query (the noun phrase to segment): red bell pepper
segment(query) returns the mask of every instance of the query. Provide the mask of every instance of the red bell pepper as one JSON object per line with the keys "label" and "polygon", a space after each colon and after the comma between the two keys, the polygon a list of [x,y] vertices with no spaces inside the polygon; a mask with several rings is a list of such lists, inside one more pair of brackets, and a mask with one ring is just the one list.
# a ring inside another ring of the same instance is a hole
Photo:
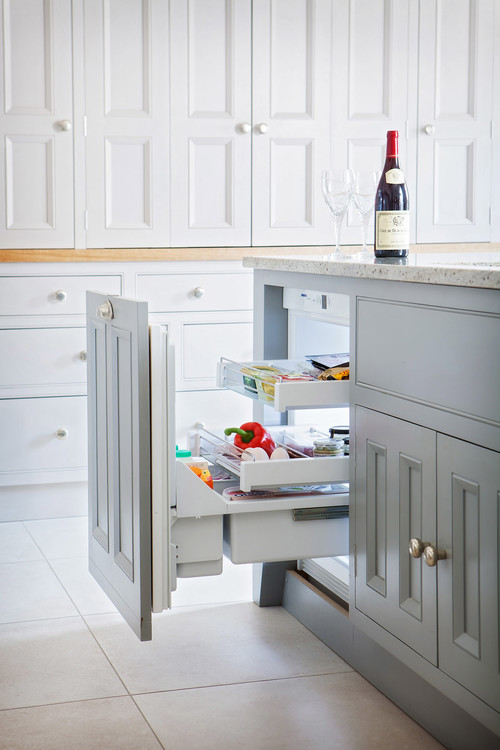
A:
{"label": "red bell pepper", "polygon": [[270,434],[260,423],[254,422],[249,422],[241,425],[241,428],[226,428],[223,432],[227,435],[234,433],[234,442],[235,446],[243,450],[250,447],[254,448],[259,447],[264,449],[269,456],[277,446]]}

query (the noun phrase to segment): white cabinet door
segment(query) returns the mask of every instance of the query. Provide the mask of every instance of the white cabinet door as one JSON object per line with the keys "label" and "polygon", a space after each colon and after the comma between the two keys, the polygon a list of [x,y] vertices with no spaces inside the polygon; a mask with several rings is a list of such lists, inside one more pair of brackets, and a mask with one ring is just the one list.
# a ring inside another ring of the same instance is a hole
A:
{"label": "white cabinet door", "polygon": [[3,0],[0,19],[0,33],[2,52],[0,59],[0,158],[2,177],[0,181],[0,246],[10,248],[43,247],[72,247],[74,243],[73,225],[72,42],[71,0],[25,0],[21,3],[13,0]]}
{"label": "white cabinet door", "polygon": [[[409,33],[414,21],[413,4],[407,0],[333,0],[332,90],[332,167],[338,169],[351,168],[357,170],[380,171],[384,165],[387,130],[399,130],[400,162],[409,183],[410,196],[414,196],[416,180],[411,168],[411,161],[415,157],[408,138],[407,125],[411,110],[411,100],[416,98],[416,81],[412,80],[412,41]],[[342,229],[342,244],[361,244],[361,222],[352,208]],[[369,227],[368,241],[373,241],[373,226]],[[333,242],[333,227],[332,223],[329,243]]]}
{"label": "white cabinet door", "polygon": [[171,134],[172,234],[172,246],[233,246],[250,244],[251,127],[251,0],[171,0],[172,129]]}
{"label": "white cabinet door", "polygon": [[252,245],[288,245],[327,244],[331,242],[331,223],[320,192],[320,171],[330,165],[330,107],[331,95],[330,72],[332,41],[331,18],[331,3],[327,0],[253,0],[253,95]]}
{"label": "white cabinet door", "polygon": [[490,240],[491,170],[492,143],[491,139],[494,9],[493,0],[421,0],[420,7],[418,161],[419,175],[417,201],[417,242],[466,242]]}
{"label": "white cabinet door", "polygon": [[168,4],[160,0],[85,0],[85,56],[87,135],[86,139],[87,211],[87,247],[156,247],[169,245],[169,143],[168,120],[169,85]]}

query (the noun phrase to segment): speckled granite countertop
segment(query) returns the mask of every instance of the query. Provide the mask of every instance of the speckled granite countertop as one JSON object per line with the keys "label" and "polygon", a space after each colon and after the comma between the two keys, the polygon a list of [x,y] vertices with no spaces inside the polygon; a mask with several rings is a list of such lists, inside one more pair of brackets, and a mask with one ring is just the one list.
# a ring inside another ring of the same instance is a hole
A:
{"label": "speckled granite countertop", "polygon": [[372,278],[420,283],[496,289],[500,289],[500,252],[448,253],[411,253],[407,259],[390,259],[378,260],[371,256],[365,260],[360,254],[349,256],[343,253],[313,256],[248,256],[243,258],[243,266],[251,268],[361,278]]}

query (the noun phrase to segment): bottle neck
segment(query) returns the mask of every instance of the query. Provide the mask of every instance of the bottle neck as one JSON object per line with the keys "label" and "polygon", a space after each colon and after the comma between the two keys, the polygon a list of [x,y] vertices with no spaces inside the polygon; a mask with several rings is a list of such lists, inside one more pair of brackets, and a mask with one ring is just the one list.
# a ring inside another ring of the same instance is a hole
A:
{"label": "bottle neck", "polygon": [[387,131],[386,158],[393,158],[398,159],[399,154],[398,151],[398,131]]}

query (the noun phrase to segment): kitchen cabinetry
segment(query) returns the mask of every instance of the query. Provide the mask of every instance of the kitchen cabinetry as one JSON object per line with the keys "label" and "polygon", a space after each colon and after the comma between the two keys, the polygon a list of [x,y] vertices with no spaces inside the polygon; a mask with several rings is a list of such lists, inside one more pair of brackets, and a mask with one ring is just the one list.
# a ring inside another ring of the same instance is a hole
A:
{"label": "kitchen cabinetry", "polygon": [[[500,490],[500,454],[380,413],[358,407],[356,417],[357,470],[356,475],[356,608],[375,621],[494,708],[500,710],[500,678],[498,672],[498,592],[491,584],[496,578],[495,562],[498,558],[498,494]],[[429,553],[436,550],[445,557],[436,561]],[[412,539],[413,543],[413,557],[408,551]]]}
{"label": "kitchen cabinetry", "polygon": [[17,3],[12,0],[3,0],[0,18],[0,38],[2,42],[2,54],[0,58],[0,163],[3,177],[0,183],[0,226],[1,246],[11,248],[40,247],[44,248],[73,247],[74,240],[73,227],[73,131],[71,4],[68,0],[54,0],[49,4],[38,2]]}
{"label": "kitchen cabinetry", "polygon": [[252,350],[252,275],[235,263],[129,263],[3,264],[0,269],[0,442],[4,446],[0,460],[0,520],[10,520],[85,513],[87,506],[87,461],[85,292],[89,289],[132,296],[139,292],[151,301],[152,320],[168,324],[171,334],[177,345],[176,441],[185,448],[188,433],[198,421],[221,427],[246,421],[251,415],[251,406],[235,394],[225,394],[216,384],[217,363],[223,354],[250,359]]}
{"label": "kitchen cabinetry", "polygon": [[330,221],[319,190],[321,169],[328,165],[330,156],[330,83],[331,5],[324,0],[291,3],[284,0],[245,0],[241,2],[189,2],[171,0],[172,84],[172,186],[172,242],[173,246],[324,244],[331,243]]}
{"label": "kitchen cabinetry", "polygon": [[[384,2],[334,0],[333,15],[338,38],[333,53],[333,159],[336,166],[358,169],[381,169],[384,162],[385,132],[389,129],[399,129],[401,163],[409,185],[412,215],[412,243],[488,241],[492,239],[492,213],[491,167],[493,152],[494,30],[495,2],[436,0]],[[360,243],[359,221],[353,209],[343,233],[345,243]]]}

